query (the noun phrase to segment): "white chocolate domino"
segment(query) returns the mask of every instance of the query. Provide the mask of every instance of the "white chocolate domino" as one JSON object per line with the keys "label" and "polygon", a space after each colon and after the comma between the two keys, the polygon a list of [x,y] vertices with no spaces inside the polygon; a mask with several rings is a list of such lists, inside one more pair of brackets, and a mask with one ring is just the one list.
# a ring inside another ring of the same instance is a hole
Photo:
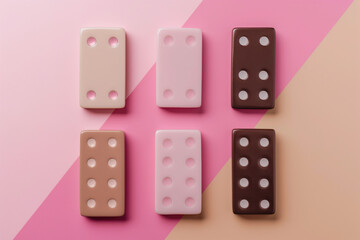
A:
{"label": "white chocolate domino", "polygon": [[197,130],[157,130],[155,137],[155,209],[156,213],[165,215],[170,214],[200,214],[202,205],[201,198],[201,133]]}
{"label": "white chocolate domino", "polygon": [[156,77],[156,102],[159,107],[186,108],[196,108],[201,106],[202,94],[202,33],[200,29],[190,28],[180,28],[176,29],[161,29],[158,31],[157,50]]}
{"label": "white chocolate domino", "polygon": [[108,109],[124,108],[125,104],[125,72],[126,68],[125,57],[126,44],[125,43],[125,31],[121,28],[85,28],[81,30],[80,47],[80,89],[79,94],[80,106],[84,108]]}

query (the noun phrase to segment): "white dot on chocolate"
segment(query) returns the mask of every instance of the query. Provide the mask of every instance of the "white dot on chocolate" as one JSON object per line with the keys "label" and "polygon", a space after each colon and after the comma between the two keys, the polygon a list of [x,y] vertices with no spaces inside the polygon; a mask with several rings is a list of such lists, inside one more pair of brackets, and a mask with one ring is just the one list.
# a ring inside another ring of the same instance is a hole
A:
{"label": "white dot on chocolate", "polygon": [[117,143],[117,140],[114,138],[110,138],[108,141],[108,145],[111,147],[116,147]]}
{"label": "white dot on chocolate", "polygon": [[117,163],[115,159],[112,158],[108,160],[108,163],[109,167],[114,168],[115,167]]}
{"label": "white dot on chocolate", "polygon": [[89,160],[88,158],[87,165],[92,168],[96,166],[96,160],[92,158],[90,158]]}
{"label": "white dot on chocolate", "polygon": [[89,199],[87,202],[87,206],[90,208],[94,208],[96,205],[96,201],[93,199]]}
{"label": "white dot on chocolate", "polygon": [[241,46],[247,46],[249,43],[249,41],[247,37],[246,36],[242,36],[239,38],[239,42]]}
{"label": "white dot on chocolate", "polygon": [[245,147],[249,145],[249,141],[246,137],[242,137],[240,140],[240,145],[243,147]]}
{"label": "white dot on chocolate", "polygon": [[260,145],[263,147],[268,147],[269,145],[269,140],[266,138],[261,138],[260,141]]}
{"label": "white dot on chocolate", "polygon": [[269,185],[269,181],[266,179],[264,178],[260,180],[259,183],[260,187],[265,188],[267,188]]}
{"label": "white dot on chocolate", "polygon": [[239,92],[238,96],[240,100],[247,100],[248,98],[248,93],[244,90],[243,90]]}
{"label": "white dot on chocolate", "polygon": [[238,77],[242,80],[244,80],[248,79],[248,75],[247,71],[243,70],[241,70],[238,75]]}
{"label": "white dot on chocolate", "polygon": [[110,199],[108,202],[108,206],[111,208],[115,208],[117,204],[116,200],[114,199]]}
{"label": "white dot on chocolate", "polygon": [[114,179],[109,179],[108,182],[108,186],[111,188],[115,188],[117,184],[117,181]]}
{"label": "white dot on chocolate", "polygon": [[88,178],[87,184],[90,188],[94,188],[96,186],[96,182],[95,179],[91,178],[89,180]]}
{"label": "white dot on chocolate", "polygon": [[239,207],[245,209],[249,207],[249,203],[248,200],[244,199],[242,199],[239,204],[241,206]]}
{"label": "white dot on chocolate", "polygon": [[243,187],[248,187],[249,183],[249,180],[246,178],[241,178],[239,182],[240,186]]}
{"label": "white dot on chocolate", "polygon": [[245,157],[241,157],[243,158],[240,158],[239,162],[240,166],[245,167],[249,164],[249,160]]}
{"label": "white dot on chocolate", "polygon": [[92,138],[88,139],[87,143],[89,147],[94,148],[96,145],[96,140]]}
{"label": "white dot on chocolate", "polygon": [[267,80],[269,76],[267,71],[263,70],[259,72],[259,78],[262,80]]}
{"label": "white dot on chocolate", "polygon": [[268,92],[264,90],[263,90],[259,92],[259,98],[262,100],[267,100],[269,96]]}
{"label": "white dot on chocolate", "polygon": [[261,158],[259,162],[261,167],[268,167],[269,163],[269,160],[266,158]]}
{"label": "white dot on chocolate", "polygon": [[259,43],[263,46],[268,46],[269,44],[269,40],[266,36],[262,36],[261,38],[260,36]]}
{"label": "white dot on chocolate", "polygon": [[262,200],[260,203],[260,207],[263,209],[268,209],[270,205],[270,204],[268,200]]}

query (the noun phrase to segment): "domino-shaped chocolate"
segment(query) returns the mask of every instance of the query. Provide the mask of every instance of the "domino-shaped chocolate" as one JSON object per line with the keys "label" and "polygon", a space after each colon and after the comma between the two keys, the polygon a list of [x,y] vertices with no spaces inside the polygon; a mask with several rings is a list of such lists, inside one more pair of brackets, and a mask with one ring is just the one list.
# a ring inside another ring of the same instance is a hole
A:
{"label": "domino-shaped chocolate", "polygon": [[125,166],[124,133],[121,131],[82,131],[80,138],[80,209],[81,215],[91,217],[116,217],[123,216],[125,211]]}
{"label": "domino-shaped chocolate", "polygon": [[85,28],[81,30],[80,45],[80,89],[79,94],[80,106],[84,108],[106,109],[121,108],[125,107],[125,72],[126,68],[125,59],[126,54],[125,41],[125,31],[121,28]]}
{"label": "domino-shaped chocolate", "polygon": [[201,194],[201,133],[197,130],[158,130],[155,135],[155,211],[159,214],[200,214],[202,205]]}
{"label": "domino-shaped chocolate", "polygon": [[158,30],[157,49],[156,78],[156,102],[159,107],[186,108],[196,108],[201,106],[202,92],[202,33],[200,29],[190,28],[179,28],[175,29],[162,29]]}
{"label": "domino-shaped chocolate", "polygon": [[275,214],[275,131],[271,129],[234,129],[232,133],[232,176],[233,212],[236,214]]}
{"label": "domino-shaped chocolate", "polygon": [[233,108],[244,109],[269,109],[274,108],[275,100],[275,32],[274,28],[234,28],[232,35],[232,93],[231,100]]}

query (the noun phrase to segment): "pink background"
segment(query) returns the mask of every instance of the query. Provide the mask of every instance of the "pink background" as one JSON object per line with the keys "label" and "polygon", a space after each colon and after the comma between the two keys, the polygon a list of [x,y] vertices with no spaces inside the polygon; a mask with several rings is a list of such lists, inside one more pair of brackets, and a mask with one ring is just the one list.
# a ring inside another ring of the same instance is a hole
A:
{"label": "pink background", "polygon": [[[230,106],[230,49],[231,29],[236,26],[274,26],[277,32],[277,76],[276,89],[279,94],[346,9],[351,1],[253,1],[217,1],[213,0],[195,1],[135,1],[66,1],[58,2],[36,1],[28,2],[2,1],[0,7],[1,28],[3,32],[0,43],[1,116],[0,186],[3,192],[0,202],[0,239],[10,239],[16,236],[20,239],[83,239],[116,238],[120,236],[125,239],[157,239],[166,237],[180,217],[162,217],[154,213],[154,134],[157,129],[198,129],[202,131],[203,149],[203,190],[207,186],[230,156],[230,132],[233,127],[254,127],[266,111],[235,111]],[[127,174],[126,215],[124,219],[110,220],[106,219],[96,220],[81,217],[79,213],[78,175],[79,133],[81,129],[100,129],[123,129],[126,134],[126,170]],[[80,27],[121,26],[127,30],[128,94],[135,90],[128,99],[126,110],[106,111],[89,111],[81,109],[78,104],[78,79],[79,39]],[[201,109],[187,110],[159,109],[155,104],[155,48],[156,30],[160,27],[181,27],[197,27],[203,30],[203,105]]]}

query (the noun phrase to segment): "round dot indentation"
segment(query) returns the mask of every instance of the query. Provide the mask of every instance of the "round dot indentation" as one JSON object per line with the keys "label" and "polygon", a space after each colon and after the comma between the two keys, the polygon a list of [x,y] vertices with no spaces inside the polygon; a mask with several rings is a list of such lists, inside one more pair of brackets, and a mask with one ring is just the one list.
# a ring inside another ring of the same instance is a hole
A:
{"label": "round dot indentation", "polygon": [[186,145],[189,147],[193,147],[195,144],[195,139],[191,137],[190,137],[186,139]]}
{"label": "round dot indentation", "polygon": [[164,179],[163,177],[162,184],[165,186],[170,186],[172,183],[172,179],[169,177],[165,177]]}
{"label": "round dot indentation", "polygon": [[269,77],[268,72],[264,70],[261,70],[259,73],[259,79],[263,80],[267,80]]}
{"label": "round dot indentation", "polygon": [[170,167],[172,164],[172,159],[169,157],[164,157],[162,162],[165,167]]}
{"label": "round dot indentation", "polygon": [[88,179],[87,183],[88,187],[93,188],[96,186],[96,182],[95,179],[91,178],[89,179]]}
{"label": "round dot indentation", "polygon": [[238,95],[239,99],[245,101],[243,100],[247,100],[248,99],[248,95],[247,91],[243,90],[241,90]]}
{"label": "round dot indentation", "polygon": [[194,98],[195,96],[195,91],[192,89],[188,89],[186,92],[186,98],[190,100]]}
{"label": "round dot indentation", "polygon": [[87,97],[88,99],[93,101],[94,99],[95,101],[96,95],[95,91],[91,90],[87,92]]}
{"label": "round dot indentation", "polygon": [[185,204],[187,207],[193,207],[195,204],[195,200],[193,198],[189,197],[187,199],[186,197]]}
{"label": "round dot indentation", "polygon": [[91,158],[87,160],[87,165],[92,168],[96,166],[96,160],[92,158]]}
{"label": "round dot indentation", "polygon": [[248,200],[244,199],[242,199],[239,203],[240,208],[245,209],[249,207],[249,203]]}
{"label": "round dot indentation", "polygon": [[110,37],[108,41],[109,45],[113,48],[116,48],[118,45],[118,39],[117,38],[113,36],[114,37]]}
{"label": "round dot indentation", "polygon": [[239,39],[239,44],[242,46],[247,46],[249,43],[249,41],[247,37],[245,36],[241,36]]}
{"label": "round dot indentation", "polygon": [[261,38],[260,36],[259,43],[263,46],[268,46],[270,42],[268,38],[269,37],[263,36]]}
{"label": "round dot indentation", "polygon": [[164,43],[166,46],[170,46],[174,44],[174,38],[170,35],[168,35],[164,37]]}
{"label": "round dot indentation", "polygon": [[117,140],[115,138],[111,138],[108,140],[108,144],[109,146],[114,148],[114,146],[115,148],[117,144]]}
{"label": "round dot indentation", "polygon": [[247,147],[249,145],[249,141],[248,138],[244,137],[243,137],[241,138],[240,139],[240,145],[243,147]]}
{"label": "round dot indentation", "polygon": [[173,91],[169,89],[166,89],[163,93],[164,98],[167,99],[171,99],[173,96]]}
{"label": "round dot indentation", "polygon": [[269,140],[266,138],[261,138],[260,141],[260,145],[263,147],[268,147],[269,145]]}
{"label": "round dot indentation", "polygon": [[88,199],[87,204],[88,207],[90,208],[94,208],[96,205],[96,201],[93,199]]}
{"label": "round dot indentation", "polygon": [[194,46],[196,42],[196,40],[194,36],[188,36],[186,39],[186,44],[189,46]]}
{"label": "round dot indentation", "polygon": [[172,146],[173,145],[172,140],[167,138],[167,140],[166,138],[163,142],[163,147],[167,149],[170,149]]}
{"label": "round dot indentation", "polygon": [[169,197],[164,197],[162,201],[162,204],[166,207],[170,207],[172,204],[172,199]]}
{"label": "round dot indentation", "polygon": [[118,98],[118,94],[117,91],[113,90],[109,92],[108,97],[112,100],[116,100]]}
{"label": "round dot indentation", "polygon": [[116,159],[111,158],[111,159],[108,160],[108,166],[112,168],[116,167],[117,163]]}
{"label": "round dot indentation", "polygon": [[238,74],[239,79],[243,80],[247,80],[248,78],[248,74],[246,70],[241,70]]}
{"label": "round dot indentation", "polygon": [[239,161],[240,166],[244,167],[248,166],[249,162],[249,160],[245,157],[241,157]]}
{"label": "round dot indentation", "polygon": [[192,158],[187,158],[186,161],[186,165],[191,168],[195,166],[195,160]]}
{"label": "round dot indentation", "polygon": [[261,200],[260,205],[261,208],[264,209],[268,209],[270,206],[270,204],[268,200]]}
{"label": "round dot indentation", "polygon": [[260,180],[259,183],[260,187],[263,188],[267,188],[269,185],[269,181],[266,179],[264,178]]}
{"label": "round dot indentation", "polygon": [[261,158],[259,162],[260,166],[263,167],[268,167],[269,165],[269,160],[266,158]]}
{"label": "round dot indentation", "polygon": [[91,37],[90,36],[87,40],[87,44],[91,47],[95,47],[97,42],[96,39],[97,38]]}
{"label": "round dot indentation", "polygon": [[195,185],[195,179],[190,177],[191,178],[187,178],[186,181],[186,185],[189,187],[191,187]]}
{"label": "round dot indentation", "polygon": [[109,179],[108,182],[108,186],[111,188],[115,188],[117,185],[117,181],[114,179]]}
{"label": "round dot indentation", "polygon": [[245,187],[244,188],[249,186],[249,180],[246,178],[241,178],[239,182],[239,184],[241,187]]}
{"label": "round dot indentation", "polygon": [[259,98],[262,100],[267,100],[269,96],[268,92],[264,90],[263,90],[259,92]]}
{"label": "round dot indentation", "polygon": [[115,208],[117,204],[116,200],[114,199],[110,199],[108,202],[108,206],[111,208]]}
{"label": "round dot indentation", "polygon": [[96,145],[96,140],[92,138],[88,139],[87,143],[89,147],[94,148]]}

